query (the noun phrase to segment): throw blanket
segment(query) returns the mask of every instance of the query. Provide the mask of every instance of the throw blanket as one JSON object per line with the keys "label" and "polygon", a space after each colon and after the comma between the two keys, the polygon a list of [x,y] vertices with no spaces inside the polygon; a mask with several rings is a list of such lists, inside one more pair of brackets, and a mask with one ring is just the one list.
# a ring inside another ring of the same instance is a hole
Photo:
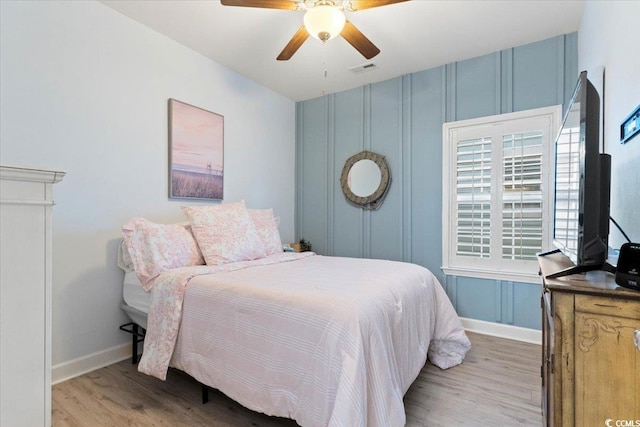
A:
{"label": "throw blanket", "polygon": [[291,253],[282,252],[257,260],[232,263],[215,266],[198,266],[177,268],[163,272],[150,283],[151,289],[151,302],[148,315],[147,330],[144,342],[144,351],[139,364],[138,371],[165,380],[170,360],[172,356],[181,321],[183,303],[186,285],[191,278],[201,275],[228,272],[255,266],[291,261],[315,255],[313,252]]}

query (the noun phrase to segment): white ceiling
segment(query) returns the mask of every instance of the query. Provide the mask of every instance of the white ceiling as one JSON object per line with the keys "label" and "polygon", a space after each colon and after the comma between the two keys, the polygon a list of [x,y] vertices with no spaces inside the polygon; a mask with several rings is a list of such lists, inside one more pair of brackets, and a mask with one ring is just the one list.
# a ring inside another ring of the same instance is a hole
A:
{"label": "white ceiling", "polygon": [[[310,37],[289,61],[275,61],[277,56],[302,23],[304,13],[280,10],[222,6],[217,0],[201,1],[183,1],[103,0],[102,3],[294,101],[300,101],[426,69],[571,32],[578,30],[586,0],[444,0],[416,0],[345,14],[380,50],[380,54],[368,61],[340,37],[324,43]],[[372,62],[377,66],[373,71],[355,74],[347,69]]]}

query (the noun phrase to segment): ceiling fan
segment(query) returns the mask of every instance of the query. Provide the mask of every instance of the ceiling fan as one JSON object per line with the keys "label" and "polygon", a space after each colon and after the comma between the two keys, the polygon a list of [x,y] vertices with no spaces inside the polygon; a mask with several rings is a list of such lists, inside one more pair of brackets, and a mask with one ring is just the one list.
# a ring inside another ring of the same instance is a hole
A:
{"label": "ceiling fan", "polygon": [[351,12],[403,2],[408,0],[221,0],[221,4],[227,6],[237,6],[288,10],[295,11],[305,11],[304,20],[304,25],[298,29],[289,42],[278,56],[277,60],[285,61],[290,59],[310,35],[324,42],[340,35],[366,58],[370,59],[377,55],[380,51],[371,41],[350,22],[346,20],[343,11]]}

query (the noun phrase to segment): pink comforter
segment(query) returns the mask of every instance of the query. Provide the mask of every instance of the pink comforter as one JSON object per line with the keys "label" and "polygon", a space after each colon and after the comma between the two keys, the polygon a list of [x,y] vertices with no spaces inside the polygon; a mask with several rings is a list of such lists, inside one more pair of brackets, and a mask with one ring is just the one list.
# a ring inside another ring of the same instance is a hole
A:
{"label": "pink comforter", "polygon": [[429,271],[417,265],[390,261],[314,256],[310,253],[274,255],[260,260],[213,267],[202,266],[177,269],[163,273],[154,282],[145,346],[139,371],[164,379],[169,364],[185,371],[201,382],[218,389],[245,406],[268,414],[293,418],[302,426],[401,426],[405,424],[403,397],[428,358],[443,369],[461,363],[470,345],[454,309],[441,286]]}

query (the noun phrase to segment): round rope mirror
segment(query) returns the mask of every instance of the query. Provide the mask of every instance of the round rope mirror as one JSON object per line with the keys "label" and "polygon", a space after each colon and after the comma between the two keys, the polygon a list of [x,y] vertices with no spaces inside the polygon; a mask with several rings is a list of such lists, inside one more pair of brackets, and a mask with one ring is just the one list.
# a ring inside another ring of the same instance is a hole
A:
{"label": "round rope mirror", "polygon": [[345,162],[340,179],[341,187],[347,201],[356,206],[361,207],[366,210],[374,210],[380,207],[388,191],[391,181],[391,176],[389,167],[385,157],[373,152],[367,151],[363,151],[352,156]]}

